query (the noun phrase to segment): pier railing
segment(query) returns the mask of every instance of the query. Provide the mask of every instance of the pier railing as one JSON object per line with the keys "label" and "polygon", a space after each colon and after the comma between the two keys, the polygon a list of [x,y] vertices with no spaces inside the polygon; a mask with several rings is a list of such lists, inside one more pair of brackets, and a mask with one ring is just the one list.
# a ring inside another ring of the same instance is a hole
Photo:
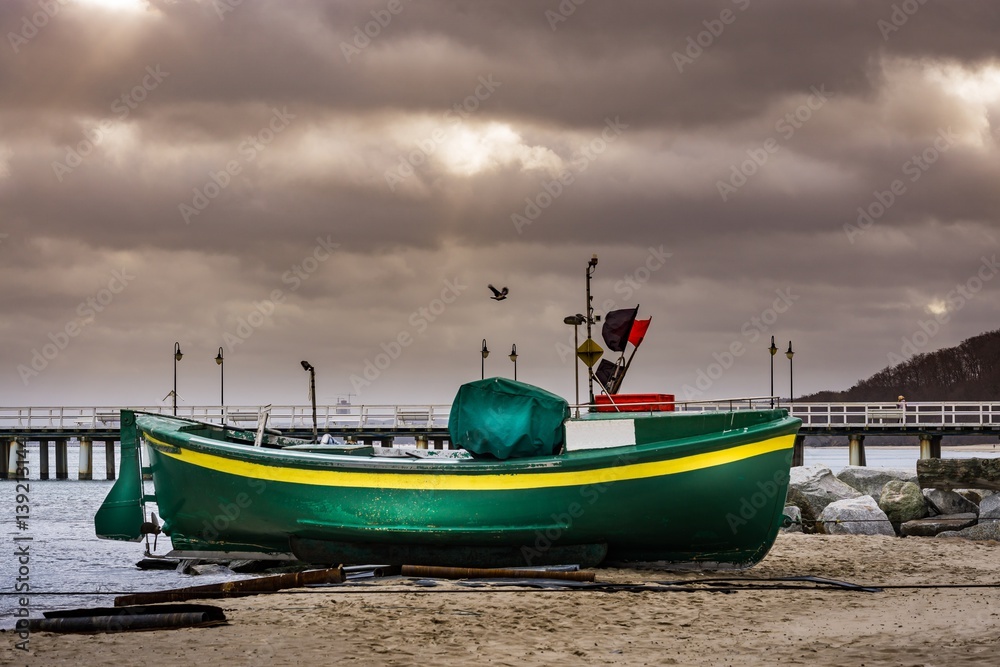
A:
{"label": "pier railing", "polygon": [[[788,409],[792,415],[802,419],[804,428],[828,430],[926,428],[975,429],[1000,429],[1000,402],[929,402],[909,403],[903,410],[894,403],[780,403],[773,398],[773,406]],[[322,431],[353,430],[391,430],[446,429],[451,406],[446,404],[370,405],[339,405],[317,406],[317,428]],[[117,431],[120,425],[119,407],[0,407],[0,433],[77,433]],[[256,428],[262,409],[269,407],[269,426],[278,430],[307,431],[312,429],[312,406],[274,405],[267,406],[178,406],[177,416],[203,421]],[[682,401],[642,404],[647,409],[671,409],[678,412],[753,409],[766,409],[772,406],[772,397],[752,397],[705,401]],[[170,406],[132,406],[134,410],[167,415],[173,413]],[[614,406],[600,405],[601,411],[614,411]],[[627,409],[636,409],[637,404],[629,404]],[[584,411],[590,406],[578,406]]]}
{"label": "pier railing", "polygon": [[922,402],[908,403],[903,409],[894,403],[797,403],[784,405],[792,415],[802,419],[803,427],[836,430],[852,430],[860,427],[893,429],[906,428],[987,428],[991,429],[1000,428],[1000,402]]}

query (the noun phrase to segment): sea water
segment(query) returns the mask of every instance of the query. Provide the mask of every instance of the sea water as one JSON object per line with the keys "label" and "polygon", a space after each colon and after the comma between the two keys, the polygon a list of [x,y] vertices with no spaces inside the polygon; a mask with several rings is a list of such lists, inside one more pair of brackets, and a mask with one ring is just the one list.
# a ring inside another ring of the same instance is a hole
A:
{"label": "sea water", "polygon": [[[0,480],[0,628],[13,628],[24,598],[31,616],[38,617],[46,610],[113,605],[115,594],[159,590],[218,582],[239,577],[225,571],[195,576],[182,574],[172,570],[139,570],[135,564],[144,557],[145,544],[97,539],[93,523],[94,515],[113,485],[113,481],[38,480],[38,446],[33,444],[28,451],[30,481]],[[915,469],[918,453],[917,447],[869,448],[865,450],[869,467]],[[836,473],[849,463],[847,447],[805,447],[804,463],[828,465]],[[95,451],[93,477],[102,480],[106,478],[103,451],[98,446]],[[944,458],[1000,456],[1000,452],[945,451]],[[77,476],[77,450],[69,448],[70,477]],[[155,552],[161,555],[170,550],[169,538],[161,534]],[[28,516],[19,527],[17,516]],[[147,512],[156,511],[155,506],[147,504]],[[152,493],[151,485],[147,482],[147,493]]]}
{"label": "sea water", "polygon": [[[93,477],[100,481],[56,480],[38,481],[38,445],[28,447],[29,481],[0,480],[0,628],[13,628],[25,600],[31,617],[40,617],[45,610],[101,606],[112,606],[116,594],[151,591],[213,583],[244,577],[224,570],[204,575],[187,575],[171,570],[139,570],[135,564],[144,557],[145,542],[127,542],[99,539],[95,534],[94,515],[115,482],[106,480],[103,448],[95,447]],[[68,452],[70,477],[77,477],[77,450],[71,446]],[[162,555],[171,549],[169,538],[160,534],[154,554]],[[157,510],[154,504],[146,504],[146,515]],[[147,493],[152,493],[152,484],[147,482]]]}

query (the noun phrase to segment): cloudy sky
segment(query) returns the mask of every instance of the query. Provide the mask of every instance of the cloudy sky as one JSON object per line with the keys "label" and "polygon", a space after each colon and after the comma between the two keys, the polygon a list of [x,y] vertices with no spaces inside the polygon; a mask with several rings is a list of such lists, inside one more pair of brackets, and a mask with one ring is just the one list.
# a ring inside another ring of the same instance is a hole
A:
{"label": "cloudy sky", "polygon": [[[0,14],[0,405],[157,405],[172,388],[174,342],[185,355],[177,367],[180,405],[218,404],[220,369],[212,360],[223,346],[227,404],[305,404],[308,384],[300,359],[315,365],[320,403],[450,402],[459,383],[479,377],[481,340],[488,340],[487,375],[511,376],[510,346],[517,344],[519,378],[573,398],[572,328],[562,318],[584,311],[586,262],[597,253],[593,287],[595,314],[637,304],[653,321],[623,389],[710,398],[769,394],[770,335],[777,337],[775,392],[789,394],[788,342],[794,346],[794,393],[845,388],[887,365],[997,327],[1000,184],[1000,6],[991,1],[917,2],[723,0],[694,2],[504,1],[3,0]],[[487,283],[510,287],[507,301],[490,301]]]}

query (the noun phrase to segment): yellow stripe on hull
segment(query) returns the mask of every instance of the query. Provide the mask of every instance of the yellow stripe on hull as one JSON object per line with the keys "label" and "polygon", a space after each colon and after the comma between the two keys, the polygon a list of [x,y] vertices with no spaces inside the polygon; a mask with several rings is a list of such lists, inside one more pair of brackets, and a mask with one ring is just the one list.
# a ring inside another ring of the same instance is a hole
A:
{"label": "yellow stripe on hull", "polygon": [[177,447],[146,435],[147,441],[164,447],[157,450],[159,454],[192,465],[246,478],[302,485],[342,487],[426,490],[475,491],[530,489],[586,485],[648,478],[682,473],[729,464],[772,452],[792,449],[795,435],[787,435],[717,451],[667,460],[580,471],[514,473],[466,474],[438,471],[432,474],[416,473],[367,472],[303,469],[254,463],[183,449],[178,453],[168,451]]}

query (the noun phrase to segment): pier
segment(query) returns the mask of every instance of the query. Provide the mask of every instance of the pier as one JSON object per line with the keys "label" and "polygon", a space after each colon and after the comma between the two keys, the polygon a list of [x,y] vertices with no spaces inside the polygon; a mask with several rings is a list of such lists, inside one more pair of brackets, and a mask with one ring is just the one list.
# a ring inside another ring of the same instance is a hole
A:
{"label": "pier", "polygon": [[[905,410],[892,403],[776,403],[775,407],[786,408],[803,422],[796,440],[792,465],[801,465],[805,438],[812,436],[844,436],[848,440],[850,465],[865,465],[865,437],[870,436],[908,436],[918,440],[921,458],[941,458],[941,437],[954,435],[1000,437],[1000,402],[924,402],[907,404]],[[23,407],[0,409],[0,479],[16,479],[17,463],[29,442],[39,442],[39,460],[31,462],[31,470],[37,470],[39,479],[69,480],[68,453],[71,441],[79,450],[76,479],[93,480],[93,456],[103,448],[107,479],[114,479],[116,471],[115,449],[119,446],[120,408],[114,407]],[[341,405],[317,406],[317,431],[352,442],[398,447],[401,443],[423,449],[445,449],[451,445],[447,427],[451,405]],[[190,406],[177,408],[177,416],[212,423],[223,423],[255,431],[266,414],[266,427],[294,437],[311,438],[313,430],[312,406]],[[695,411],[769,408],[771,397],[675,403],[671,406],[677,411]],[[172,415],[170,406],[137,406],[129,409],[157,414]]]}

